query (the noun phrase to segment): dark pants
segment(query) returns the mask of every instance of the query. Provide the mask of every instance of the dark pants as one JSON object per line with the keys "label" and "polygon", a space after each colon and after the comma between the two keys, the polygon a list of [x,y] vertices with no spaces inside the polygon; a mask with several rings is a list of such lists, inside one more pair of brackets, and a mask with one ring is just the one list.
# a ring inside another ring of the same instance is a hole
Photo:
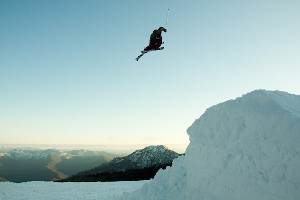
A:
{"label": "dark pants", "polygon": [[161,45],[162,43],[162,39],[158,39],[158,40],[151,42],[150,43],[144,50],[145,51],[153,50],[157,50]]}

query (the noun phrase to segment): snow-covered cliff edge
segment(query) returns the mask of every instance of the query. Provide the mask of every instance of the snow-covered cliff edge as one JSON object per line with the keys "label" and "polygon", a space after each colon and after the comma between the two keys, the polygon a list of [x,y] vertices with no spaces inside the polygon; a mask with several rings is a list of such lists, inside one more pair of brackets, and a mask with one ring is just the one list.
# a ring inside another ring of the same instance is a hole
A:
{"label": "snow-covered cliff edge", "polygon": [[125,195],[123,199],[190,199],[217,200],[251,200],[256,199],[271,200],[284,199],[295,200],[300,198],[300,96],[278,91],[257,90],[234,100],[230,100],[207,109],[205,113],[188,128],[188,133],[190,137],[190,142],[185,155],[174,160],[173,165],[165,170],[160,170],[152,181],[136,192]]}

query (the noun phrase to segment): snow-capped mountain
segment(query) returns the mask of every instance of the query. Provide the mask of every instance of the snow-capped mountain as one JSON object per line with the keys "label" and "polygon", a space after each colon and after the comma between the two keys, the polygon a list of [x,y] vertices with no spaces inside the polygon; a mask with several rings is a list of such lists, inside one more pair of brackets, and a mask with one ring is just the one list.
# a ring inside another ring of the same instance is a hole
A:
{"label": "snow-capped mountain", "polygon": [[48,158],[52,156],[67,156],[69,155],[60,150],[56,149],[38,150],[29,150],[15,149],[7,153],[3,153],[2,156],[6,158],[13,159],[22,159],[26,160],[33,159],[44,159]]}
{"label": "snow-capped mountain", "polygon": [[115,158],[111,161],[107,163],[101,165],[91,170],[86,171],[86,173],[90,174],[94,174],[103,172],[107,172],[124,171],[128,169],[141,169],[147,167],[153,167],[161,165],[168,163],[170,163],[176,158],[180,155],[179,154],[173,151],[162,145],[157,145],[159,146],[150,146],[146,147],[143,149],[137,150],[129,155],[125,157],[121,157]]}
{"label": "snow-capped mountain", "polygon": [[[148,179],[154,176],[157,171],[161,168],[171,164],[173,160],[181,155],[173,151],[162,145],[156,146],[148,146],[143,149],[137,150],[129,155],[124,157],[118,157],[93,169],[78,173],[77,175],[76,175],[61,181],[98,181],[121,180],[143,180]],[[137,175],[133,176],[128,174],[135,174],[133,173],[148,174],[150,176]],[[110,176],[107,179],[102,176]],[[127,174],[124,176],[121,174],[123,173]],[[112,174],[116,172],[120,174]],[[144,169],[146,171],[140,171]],[[123,179],[121,178],[127,176]],[[140,177],[143,176],[143,178]]]}
{"label": "snow-capped mountain", "polygon": [[0,157],[17,160],[20,159],[26,160],[33,159],[46,159],[53,156],[59,156],[68,158],[77,157],[86,157],[101,156],[116,157],[116,154],[104,152],[105,151],[91,151],[83,149],[77,150],[65,151],[57,149],[35,150],[15,149],[12,150],[7,152],[0,152]]}

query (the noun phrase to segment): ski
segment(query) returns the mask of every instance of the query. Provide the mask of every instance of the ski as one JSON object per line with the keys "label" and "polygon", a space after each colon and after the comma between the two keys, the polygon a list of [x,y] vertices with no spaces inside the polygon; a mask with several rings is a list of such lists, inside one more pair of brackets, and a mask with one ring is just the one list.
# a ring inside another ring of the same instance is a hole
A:
{"label": "ski", "polygon": [[141,57],[147,53],[153,51],[162,50],[165,48],[163,47],[158,48],[160,49],[155,50],[141,51],[142,53],[134,60],[138,61]]}

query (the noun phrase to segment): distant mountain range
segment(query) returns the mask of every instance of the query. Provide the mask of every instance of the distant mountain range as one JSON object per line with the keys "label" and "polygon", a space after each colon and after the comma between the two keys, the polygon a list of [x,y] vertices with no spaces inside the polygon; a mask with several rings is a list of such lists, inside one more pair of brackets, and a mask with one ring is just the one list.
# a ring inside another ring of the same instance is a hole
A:
{"label": "distant mountain range", "polygon": [[27,181],[45,181],[61,179],[66,178],[79,172],[85,170],[90,169],[112,160],[120,155],[105,152],[103,151],[92,151],[82,150],[64,151],[56,149],[38,150],[31,150],[15,149],[8,152],[0,152],[0,181],[22,182]]}
{"label": "distant mountain range", "polygon": [[114,158],[114,159],[107,163],[104,163],[99,166],[89,170],[84,171],[60,181],[65,182],[70,181],[70,182],[93,181],[121,181],[140,180],[144,180],[149,179],[154,177],[157,171],[161,168],[165,168],[171,165],[173,160],[181,155],[169,149],[162,145],[157,146],[149,146],[144,149],[138,150],[127,156]]}
{"label": "distant mountain range", "polygon": [[116,154],[109,153],[102,151],[75,150],[69,151],[64,151],[56,149],[39,150],[17,149],[9,151],[0,151],[0,181],[22,182],[29,181],[86,181],[105,181],[138,180],[146,180],[154,177],[156,173],[160,168],[164,168],[171,165],[173,160],[179,156],[179,154],[162,145],[156,146],[149,146],[143,149],[137,150],[129,155],[121,157]]}

